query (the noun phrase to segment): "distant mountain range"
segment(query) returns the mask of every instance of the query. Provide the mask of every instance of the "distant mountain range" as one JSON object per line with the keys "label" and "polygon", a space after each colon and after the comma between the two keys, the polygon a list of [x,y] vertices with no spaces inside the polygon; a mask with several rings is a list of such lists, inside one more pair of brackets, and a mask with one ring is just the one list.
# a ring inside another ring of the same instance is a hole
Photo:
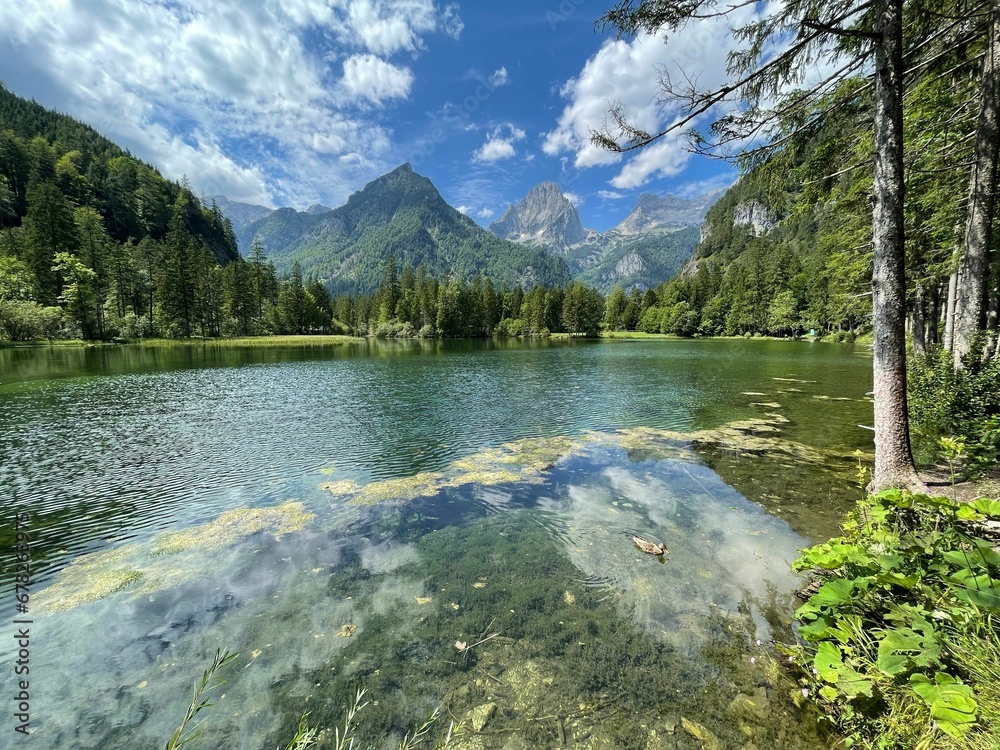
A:
{"label": "distant mountain range", "polygon": [[700,226],[708,210],[725,191],[718,190],[689,199],[668,195],[661,197],[643,193],[632,212],[617,226],[603,234],[583,227],[578,211],[554,182],[544,182],[531,190],[523,200],[510,206],[499,219],[489,226],[489,230],[499,237],[531,246],[543,247],[565,258],[574,277],[606,291],[618,283],[626,289],[633,287],[650,288],[674,276],[691,256],[700,236]]}
{"label": "distant mountain range", "polygon": [[449,274],[468,280],[480,273],[503,285],[564,284],[571,280],[566,260],[541,248],[531,247],[499,239],[446,203],[429,179],[414,172],[409,164],[405,164],[373,181],[349,198],[346,204],[333,210],[315,205],[303,213],[286,207],[271,211],[251,204],[215,201],[233,224],[241,250],[245,255],[254,241],[259,241],[280,272],[287,271],[298,261],[304,273],[322,279],[331,289],[369,292],[378,287],[387,257],[392,254],[400,264],[415,267],[423,264],[429,274],[441,278]]}
{"label": "distant mountain range", "polygon": [[562,284],[574,277],[608,292],[613,286],[650,288],[674,276],[692,255],[706,211],[724,191],[716,191],[691,199],[643,194],[629,216],[606,234],[582,227],[579,212],[554,182],[540,183],[486,230],[447,204],[430,181],[404,164],[351,196],[346,205],[333,209],[317,204],[302,212],[289,208],[275,209],[228,200],[225,196],[210,196],[232,223],[241,250],[245,256],[254,240],[259,242],[280,271],[287,271],[297,261],[305,273],[315,275],[335,290],[371,291],[378,286],[385,260],[392,253],[401,264],[424,265],[429,273],[441,277],[451,273],[467,279],[480,272],[501,284]]}

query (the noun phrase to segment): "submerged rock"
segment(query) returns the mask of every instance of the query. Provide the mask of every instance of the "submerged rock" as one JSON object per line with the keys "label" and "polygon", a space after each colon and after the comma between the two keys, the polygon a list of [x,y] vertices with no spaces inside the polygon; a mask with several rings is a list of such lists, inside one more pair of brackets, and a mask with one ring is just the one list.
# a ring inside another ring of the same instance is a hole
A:
{"label": "submerged rock", "polygon": [[703,750],[724,750],[724,746],[716,735],[703,725],[685,718],[681,718],[681,726],[684,731],[699,742]]}
{"label": "submerged rock", "polygon": [[469,710],[466,715],[466,719],[469,723],[470,728],[475,732],[481,732],[493,716],[497,708],[496,704],[491,702],[481,705]]}

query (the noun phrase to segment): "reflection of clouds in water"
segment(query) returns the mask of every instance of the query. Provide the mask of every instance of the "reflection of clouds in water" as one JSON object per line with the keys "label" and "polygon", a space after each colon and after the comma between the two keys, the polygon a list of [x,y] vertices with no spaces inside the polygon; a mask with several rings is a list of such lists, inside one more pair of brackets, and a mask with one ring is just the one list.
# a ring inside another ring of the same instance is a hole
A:
{"label": "reflection of clouds in water", "polygon": [[[260,546],[185,552],[157,559],[169,573],[171,587],[131,598],[127,592],[42,619],[45,637],[33,644],[32,672],[36,714],[46,718],[34,739],[47,747],[99,747],[113,726],[127,733],[129,747],[160,747],[182,717],[194,681],[209,664],[217,648],[240,652],[240,659],[223,674],[227,683],[212,699],[219,702],[202,743],[211,747],[216,728],[228,734],[217,746],[256,747],[262,737],[279,728],[280,713],[273,708],[271,695],[276,675],[317,669],[334,660],[350,640],[335,635],[345,622],[363,627],[365,612],[358,611],[358,600],[336,600],[323,593],[327,579],[339,566],[344,545],[320,535],[298,534],[277,541],[265,539]],[[304,683],[299,688],[304,698],[315,686]],[[77,707],[85,707],[86,721]],[[81,633],[90,635],[81,644]]]}
{"label": "reflection of clouds in water", "polygon": [[[675,461],[624,465],[617,461],[599,475],[587,474],[586,484],[569,484],[560,498],[547,498],[538,504],[564,524],[567,553],[586,578],[607,579],[638,623],[685,646],[692,646],[692,636],[708,635],[712,611],[735,613],[748,593],[752,599],[766,602],[770,591],[791,592],[799,581],[789,568],[804,543],[785,523],[739,495],[707,467]],[[670,551],[665,564],[635,548],[630,540],[633,533],[666,543]],[[753,614],[759,633],[765,636],[767,626],[759,612]]]}
{"label": "reflection of clouds in water", "polygon": [[415,546],[410,544],[403,544],[387,541],[376,545],[366,543],[359,551],[360,560],[363,568],[374,574],[388,573],[415,562],[419,559],[419,554]]}

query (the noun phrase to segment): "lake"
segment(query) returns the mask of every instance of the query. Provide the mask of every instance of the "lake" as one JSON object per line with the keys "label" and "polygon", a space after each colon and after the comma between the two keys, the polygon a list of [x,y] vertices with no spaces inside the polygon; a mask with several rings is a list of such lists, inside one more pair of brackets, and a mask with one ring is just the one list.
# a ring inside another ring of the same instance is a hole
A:
{"label": "lake", "polygon": [[[397,747],[404,734],[440,705],[434,736],[456,727],[450,748],[574,748],[823,747],[812,717],[797,710],[765,647],[772,638],[788,642],[797,578],[788,567],[800,548],[830,536],[858,495],[855,450],[871,453],[871,357],[867,348],[800,342],[721,340],[623,340],[514,342],[361,341],[331,346],[257,348],[205,345],[0,349],[0,479],[7,492],[0,534],[0,608],[14,614],[14,515],[29,513],[32,570],[30,672],[32,746],[52,748],[162,747],[182,719],[193,685],[219,648],[240,653],[223,671],[194,748],[272,748],[288,744],[302,715],[325,729],[319,747],[333,747],[333,729],[359,685],[368,689],[358,737],[362,747]],[[639,551],[632,536],[662,542],[670,551],[662,559]],[[16,692],[13,669],[4,667],[0,687],[8,698]],[[12,665],[17,651],[4,635],[0,663]]]}

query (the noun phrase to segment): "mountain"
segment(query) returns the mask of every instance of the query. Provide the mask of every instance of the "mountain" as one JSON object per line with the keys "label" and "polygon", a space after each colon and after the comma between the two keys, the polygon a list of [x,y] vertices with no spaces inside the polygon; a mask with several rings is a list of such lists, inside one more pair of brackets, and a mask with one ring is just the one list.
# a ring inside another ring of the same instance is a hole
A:
{"label": "mountain", "polygon": [[334,209],[330,208],[321,204],[313,204],[305,210],[305,213],[312,215],[317,215],[329,212]]}
{"label": "mountain", "polygon": [[689,200],[670,195],[661,197],[643,193],[632,213],[620,224],[605,234],[583,227],[577,209],[554,182],[544,182],[533,188],[520,202],[511,205],[501,217],[490,225],[489,230],[499,237],[531,246],[544,248],[564,258],[576,278],[608,292],[616,283],[626,288],[651,288],[669,279],[681,269],[699,240],[699,227],[707,211],[724,191],[715,191]]}
{"label": "mountain", "polygon": [[622,235],[635,235],[658,229],[681,228],[701,225],[710,207],[724,194],[725,190],[722,189],[703,194],[691,199],[684,199],[673,195],[657,196],[646,193],[640,195],[637,204],[631,213],[613,230]]}
{"label": "mountain", "polygon": [[378,286],[387,257],[393,255],[401,265],[424,266],[429,274],[443,278],[449,274],[468,280],[480,273],[503,285],[564,284],[571,278],[567,262],[543,249],[506,241],[482,229],[479,225],[447,204],[429,179],[414,172],[409,164],[405,164],[374,180],[349,198],[344,206],[324,212],[299,212],[289,208],[281,208],[247,226],[239,237],[242,248],[257,239],[280,271],[288,271],[297,261],[305,274],[318,277],[334,290],[372,291]]}
{"label": "mountain", "polygon": [[[214,201],[223,214],[230,220],[234,232],[238,238],[247,226],[268,216],[274,210],[264,206],[231,200],[223,195],[212,195],[204,199],[210,203]],[[240,250],[245,254],[248,249],[240,245]]]}
{"label": "mountain", "polygon": [[594,240],[599,233],[584,229],[576,208],[564,195],[558,185],[552,182],[543,182],[530,190],[523,200],[515,205],[510,205],[503,215],[489,226],[489,230],[498,237],[516,242],[542,245],[562,254],[573,248]]}

